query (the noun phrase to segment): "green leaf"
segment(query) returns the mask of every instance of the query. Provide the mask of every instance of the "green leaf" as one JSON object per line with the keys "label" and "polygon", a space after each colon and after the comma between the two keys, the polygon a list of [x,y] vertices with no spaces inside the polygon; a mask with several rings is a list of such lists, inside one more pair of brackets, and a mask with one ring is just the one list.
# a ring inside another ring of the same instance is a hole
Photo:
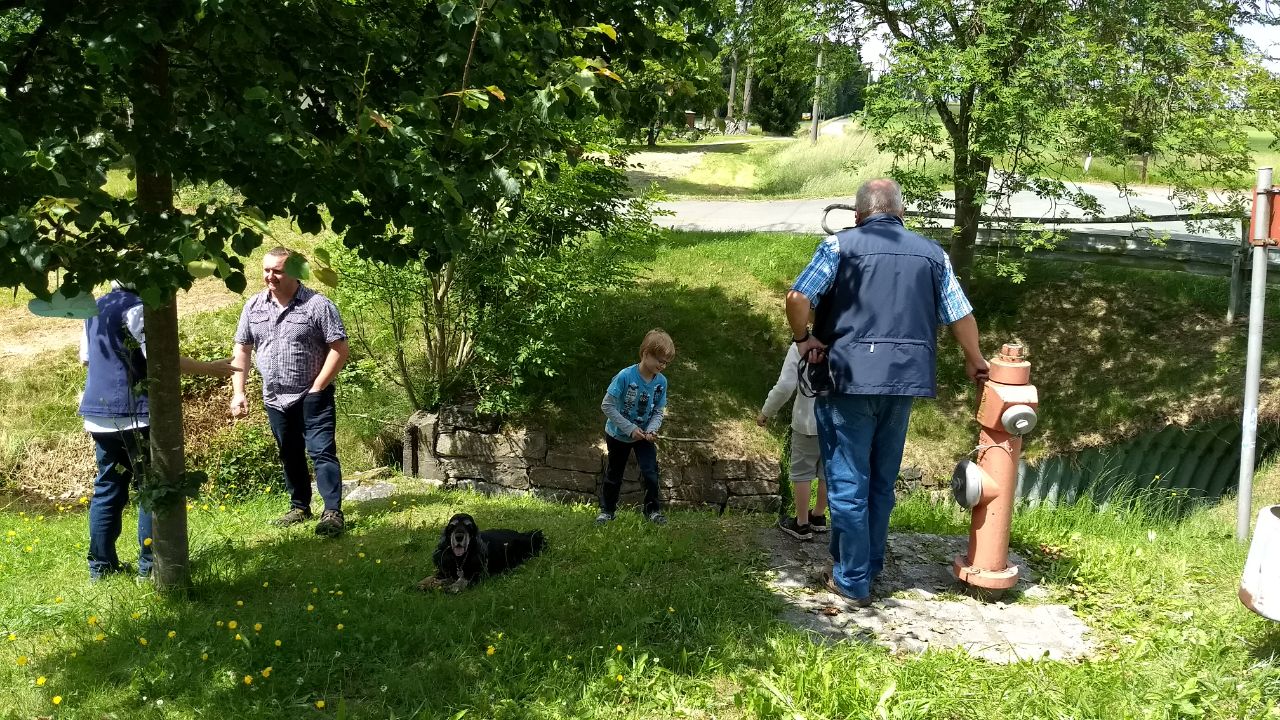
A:
{"label": "green leaf", "polygon": [[291,253],[286,260],[284,269],[286,274],[291,277],[301,280],[308,280],[311,276],[310,267],[305,257],[298,253]]}
{"label": "green leaf", "polygon": [[310,204],[300,212],[297,217],[298,226],[302,232],[314,235],[320,233],[324,228],[323,221],[315,204]]}
{"label": "green leaf", "polygon": [[505,101],[506,97],[501,89],[494,85],[490,85],[485,88],[488,92],[501,101]]}
{"label": "green leaf", "polygon": [[616,42],[617,38],[617,34],[615,28],[611,25],[601,22],[596,25],[595,29],[599,32],[607,36],[612,40]]}
{"label": "green leaf", "polygon": [[247,287],[247,281],[245,275],[240,272],[235,272],[225,278],[225,284],[229,290],[235,293],[240,294],[244,292]]}
{"label": "green leaf", "polygon": [[64,296],[59,291],[54,293],[49,301],[34,298],[28,302],[28,310],[37,316],[44,317],[75,319],[87,319],[97,315],[97,305],[91,294],[79,294],[70,298]]}
{"label": "green leaf", "polygon": [[584,95],[598,84],[595,74],[586,70],[577,72],[573,77],[574,85],[570,87],[575,88],[580,95]]}
{"label": "green leaf", "polygon": [[314,269],[313,274],[317,280],[329,287],[337,288],[339,284],[339,276],[333,269],[327,266],[319,266]]}
{"label": "green leaf", "polygon": [[217,263],[211,260],[196,260],[187,263],[186,267],[188,272],[195,278],[203,278],[212,275],[218,267]]}
{"label": "green leaf", "polygon": [[250,101],[259,101],[267,99],[269,96],[269,92],[264,86],[253,86],[253,87],[246,89],[243,94],[244,99]]}
{"label": "green leaf", "polygon": [[326,248],[319,246],[313,249],[313,254],[318,261],[326,265],[332,265],[331,261],[330,254]]}

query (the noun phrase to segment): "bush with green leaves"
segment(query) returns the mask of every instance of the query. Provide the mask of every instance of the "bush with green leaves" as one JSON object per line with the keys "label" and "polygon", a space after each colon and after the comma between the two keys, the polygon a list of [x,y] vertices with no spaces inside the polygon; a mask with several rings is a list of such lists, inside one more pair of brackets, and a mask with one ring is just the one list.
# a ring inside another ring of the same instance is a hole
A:
{"label": "bush with green leaves", "polygon": [[399,266],[366,259],[342,247],[330,247],[334,265],[343,278],[334,295],[348,323],[356,356],[372,359],[387,378],[404,389],[413,408],[429,408],[455,396],[476,395],[484,409],[497,413],[518,412],[535,406],[544,389],[539,383],[555,376],[561,360],[581,343],[572,330],[599,294],[628,282],[632,275],[631,250],[651,246],[658,232],[651,223],[654,197],[630,197],[623,160],[601,148],[604,153],[575,161],[565,155],[479,230],[466,248],[457,252],[438,270],[414,264]]}
{"label": "bush with green leaves", "polygon": [[242,499],[279,491],[282,485],[278,451],[269,427],[262,422],[238,422],[215,435],[204,450],[192,453],[190,465],[206,472],[208,477],[205,492],[215,500]]}

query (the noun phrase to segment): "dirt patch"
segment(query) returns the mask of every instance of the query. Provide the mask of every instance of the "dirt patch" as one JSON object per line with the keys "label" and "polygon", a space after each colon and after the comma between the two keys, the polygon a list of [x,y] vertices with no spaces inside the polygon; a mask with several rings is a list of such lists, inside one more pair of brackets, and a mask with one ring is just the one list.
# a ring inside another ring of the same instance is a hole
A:
{"label": "dirt patch", "polygon": [[[0,327],[5,328],[1,334],[4,343],[0,347],[0,363],[4,373],[18,371],[30,365],[42,352],[77,347],[83,327],[83,321],[40,317],[29,312],[23,303],[0,308]],[[179,294],[178,311],[180,317],[216,310],[244,300],[243,296],[230,292],[220,279],[209,278],[200,280],[189,290]]]}

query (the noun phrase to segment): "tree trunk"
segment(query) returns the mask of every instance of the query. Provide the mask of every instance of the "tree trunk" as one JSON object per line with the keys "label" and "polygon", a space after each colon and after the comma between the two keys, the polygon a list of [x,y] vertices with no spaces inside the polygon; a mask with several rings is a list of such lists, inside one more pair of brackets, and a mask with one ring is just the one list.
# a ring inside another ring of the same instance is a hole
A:
{"label": "tree trunk", "polygon": [[649,129],[646,143],[648,147],[656,147],[656,142],[660,126],[658,118],[655,118],[652,123]]}
{"label": "tree trunk", "polygon": [[819,118],[820,94],[822,79],[823,57],[823,45],[820,40],[817,56],[815,80],[811,119],[811,144],[816,144],[819,136]]}
{"label": "tree trunk", "polygon": [[957,149],[953,167],[955,191],[955,218],[949,255],[955,272],[962,285],[967,288],[972,271],[977,233],[981,217],[982,201],[992,160],[988,157],[970,155],[966,150]]}
{"label": "tree trunk", "polygon": [[[145,485],[177,489],[183,487],[185,478],[184,440],[179,362],[176,296],[170,293],[159,306],[147,306],[144,310],[144,324],[146,329],[151,458],[150,472],[141,480]],[[136,155],[137,201],[143,223],[163,227],[158,220],[162,214],[173,212],[173,185],[171,169],[157,156],[156,148],[172,126],[172,96],[169,88],[168,53],[162,46],[155,46],[148,64],[143,70],[144,81],[135,94],[133,104],[150,125],[146,132],[153,140]],[[154,580],[159,590],[186,590],[190,585],[186,498],[181,492],[170,492],[148,509],[154,514],[152,546],[155,555]]]}
{"label": "tree trunk", "polygon": [[753,62],[749,60],[747,66],[746,74],[744,84],[742,117],[744,132],[749,130],[751,100],[752,98],[752,84]]}
{"label": "tree trunk", "polygon": [[[147,342],[148,394],[150,414],[151,471],[146,481],[169,487],[182,487],[185,477],[184,435],[179,367],[178,333],[176,297],[171,296],[163,307],[145,307],[144,314]],[[164,496],[166,501],[151,508],[154,516],[152,546],[155,556],[154,579],[157,589],[185,591],[190,585],[188,533],[185,495],[170,492]],[[142,193],[143,175],[139,174],[139,197]]]}
{"label": "tree trunk", "polygon": [[730,77],[726,115],[726,129],[732,131],[731,127],[734,122],[734,116],[738,63],[738,55],[736,50],[731,54],[730,73]]}

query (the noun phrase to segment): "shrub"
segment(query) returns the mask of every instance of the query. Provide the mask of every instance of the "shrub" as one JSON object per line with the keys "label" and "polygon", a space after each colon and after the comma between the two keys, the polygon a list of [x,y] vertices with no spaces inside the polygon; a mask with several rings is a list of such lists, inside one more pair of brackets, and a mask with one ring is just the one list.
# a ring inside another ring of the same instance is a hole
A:
{"label": "shrub", "polygon": [[269,427],[263,422],[242,421],[217,432],[203,450],[192,454],[189,469],[202,469],[208,474],[208,484],[204,491],[218,499],[240,499],[274,492],[282,488],[281,469],[277,448]]}

